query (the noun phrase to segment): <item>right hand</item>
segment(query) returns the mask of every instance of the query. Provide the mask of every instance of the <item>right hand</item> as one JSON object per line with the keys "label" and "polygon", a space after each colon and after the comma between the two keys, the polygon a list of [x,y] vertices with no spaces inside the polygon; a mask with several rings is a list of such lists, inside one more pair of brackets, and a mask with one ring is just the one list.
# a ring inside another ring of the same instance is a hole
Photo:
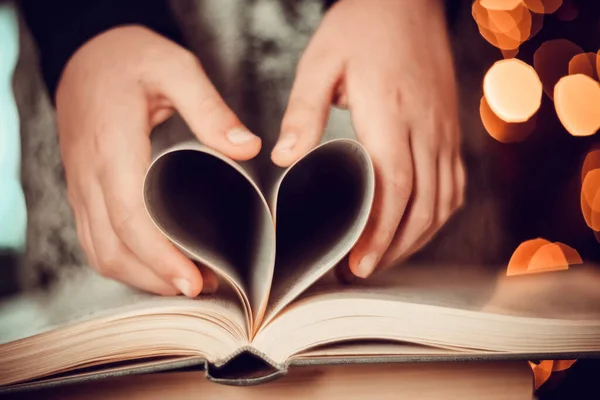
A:
{"label": "right hand", "polygon": [[66,66],[57,90],[56,99],[60,146],[66,173],[69,200],[75,214],[78,236],[90,264],[103,275],[147,291],[165,295],[183,294],[191,297],[216,290],[218,283],[216,276],[205,268],[201,270],[164,237],[154,225],[147,214],[143,203],[142,190],[145,173],[151,162],[151,145],[149,136],[153,127],[163,122],[177,110],[200,141],[235,160],[247,160],[257,155],[261,147],[261,140],[249,132],[227,106],[205,74],[197,58],[185,49],[148,29],[136,25],[111,29],[91,39],[76,52]]}

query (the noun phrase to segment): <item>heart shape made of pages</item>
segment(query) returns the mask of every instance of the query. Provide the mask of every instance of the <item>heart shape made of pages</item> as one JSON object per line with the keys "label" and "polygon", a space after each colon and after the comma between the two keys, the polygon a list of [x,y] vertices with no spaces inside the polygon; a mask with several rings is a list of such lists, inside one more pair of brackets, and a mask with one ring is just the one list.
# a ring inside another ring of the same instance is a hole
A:
{"label": "heart shape made of pages", "polygon": [[349,139],[337,139],[321,144],[289,168],[282,169],[273,165],[261,170],[250,164],[239,164],[197,142],[181,143],[160,154],[149,168],[144,184],[144,201],[150,217],[163,234],[191,259],[210,268],[234,287],[241,297],[251,321],[257,324],[265,314],[272,316],[339,263],[355,244],[365,227],[373,202],[375,180],[373,166],[365,149],[356,141]]}

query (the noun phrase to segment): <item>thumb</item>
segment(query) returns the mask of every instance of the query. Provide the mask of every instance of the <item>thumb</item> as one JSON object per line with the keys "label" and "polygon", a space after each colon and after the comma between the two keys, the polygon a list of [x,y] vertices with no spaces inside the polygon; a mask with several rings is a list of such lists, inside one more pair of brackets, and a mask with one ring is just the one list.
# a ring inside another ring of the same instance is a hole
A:
{"label": "thumb", "polygon": [[241,161],[251,159],[259,153],[261,146],[261,139],[246,128],[227,105],[207,76],[198,60],[194,55],[190,54],[189,61],[182,62],[178,60],[173,67],[164,73],[159,81],[158,89],[170,102],[186,122],[194,134],[203,144],[216,150],[233,159]]}
{"label": "thumb", "polygon": [[298,66],[296,75],[282,123],[280,137],[271,154],[272,162],[281,167],[287,167],[305,154],[318,144],[322,136],[330,112],[331,102],[336,86],[339,81],[343,65],[334,57],[321,57],[321,53],[309,47]]}

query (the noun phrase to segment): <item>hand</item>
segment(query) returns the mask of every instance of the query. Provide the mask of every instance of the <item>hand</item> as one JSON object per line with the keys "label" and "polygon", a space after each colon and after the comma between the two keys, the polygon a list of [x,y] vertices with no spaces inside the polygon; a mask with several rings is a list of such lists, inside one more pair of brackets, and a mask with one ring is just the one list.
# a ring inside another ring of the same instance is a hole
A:
{"label": "hand", "polygon": [[349,256],[349,267],[354,275],[365,278],[375,270],[390,266],[409,256],[426,244],[457,208],[462,204],[465,176],[460,154],[456,93],[452,58],[448,41],[442,0],[339,0],[327,13],[301,58],[282,125],[280,138],[272,153],[272,161],[281,166],[288,166],[316,145],[321,138],[332,104],[349,108],[357,137],[372,157],[376,173],[376,193],[371,217],[364,233]]}
{"label": "hand", "polygon": [[176,44],[145,28],[130,26],[112,29],[92,39],[79,49],[66,66],[56,94],[60,146],[66,172],[69,200],[74,211],[79,239],[91,265],[104,275],[144,290],[166,295],[182,293],[188,296],[214,291],[218,283],[216,277],[207,270],[201,271],[162,235],[150,220],[143,203],[142,190],[145,173],[150,164],[151,146],[149,136],[152,128],[167,119],[177,109],[199,140],[234,159],[246,160],[255,156],[261,148],[261,140],[249,132],[226,105],[203,71],[196,57]]}

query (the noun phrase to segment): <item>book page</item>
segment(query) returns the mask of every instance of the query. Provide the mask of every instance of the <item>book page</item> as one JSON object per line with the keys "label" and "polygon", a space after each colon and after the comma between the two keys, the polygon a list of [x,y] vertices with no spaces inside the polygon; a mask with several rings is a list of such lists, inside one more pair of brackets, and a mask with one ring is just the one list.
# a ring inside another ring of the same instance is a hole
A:
{"label": "book page", "polygon": [[55,287],[46,292],[35,292],[0,302],[0,386],[36,379],[107,364],[166,357],[170,358],[193,356],[206,358],[209,362],[219,362],[248,343],[247,318],[233,289],[226,286],[216,294],[192,299],[184,297],[162,297],[139,291],[118,282],[101,277],[89,269],[66,273]]}
{"label": "book page", "polygon": [[291,360],[307,360],[316,359],[320,360],[329,359],[339,359],[345,357],[381,357],[403,355],[455,355],[466,351],[463,349],[454,349],[449,347],[439,346],[429,346],[412,343],[370,341],[362,342],[347,342],[330,345],[326,345],[305,351],[293,356]]}
{"label": "book page", "polygon": [[137,290],[119,282],[102,277],[90,268],[83,268],[79,270],[70,270],[68,274],[63,275],[54,286],[47,291],[40,291],[23,294],[0,302],[0,349],[14,341],[25,339],[51,331],[106,317],[113,317],[119,313],[150,314],[156,309],[168,308],[210,313],[219,315],[221,319],[226,320],[243,336],[247,334],[246,318],[236,294],[226,287],[213,295],[190,299],[182,296],[174,297],[161,297]]}
{"label": "book page", "polygon": [[386,340],[465,349],[478,354],[501,353],[533,354],[590,353],[600,353],[600,270],[593,266],[574,267],[563,273],[552,273],[520,277],[508,277],[493,270],[463,266],[430,266],[421,265],[399,267],[359,285],[341,285],[330,276],[320,282],[287,307],[256,335],[252,345],[278,362],[317,345],[358,340]]}
{"label": "book page", "polygon": [[453,309],[526,318],[600,320],[600,267],[593,265],[571,266],[570,270],[519,276],[506,276],[504,269],[463,265],[401,265],[361,283],[347,285],[340,283],[331,275],[316,284],[301,297],[307,301],[314,297],[338,295],[387,299],[400,303],[449,308]]}
{"label": "book page", "polygon": [[282,175],[271,197],[271,207],[275,216],[277,248],[274,276],[265,323],[286,305],[334,267],[351,249],[359,238],[367,222],[372,206],[375,182],[373,166],[367,152],[358,142],[348,139],[337,139],[323,143],[294,165]]}
{"label": "book page", "polygon": [[210,268],[236,288],[244,304],[251,326],[259,313],[265,308],[272,277],[275,253],[275,236],[272,218],[265,200],[256,184],[240,165],[195,141],[187,141],[170,147],[156,158],[147,174],[144,187],[144,200],[150,216],[160,230],[191,259]]}

